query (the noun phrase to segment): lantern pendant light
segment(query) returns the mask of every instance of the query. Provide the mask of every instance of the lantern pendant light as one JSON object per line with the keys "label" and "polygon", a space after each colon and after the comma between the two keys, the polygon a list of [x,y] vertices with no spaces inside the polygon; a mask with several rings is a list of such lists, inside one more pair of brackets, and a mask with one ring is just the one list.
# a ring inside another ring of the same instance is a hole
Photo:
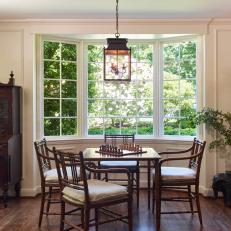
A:
{"label": "lantern pendant light", "polygon": [[119,39],[120,35],[118,31],[118,16],[119,18],[118,9],[118,0],[116,0],[116,29],[115,38],[107,38],[107,48],[104,48],[104,80],[107,81],[131,81],[131,48],[128,48],[127,45],[128,40],[125,38],[120,38]]}

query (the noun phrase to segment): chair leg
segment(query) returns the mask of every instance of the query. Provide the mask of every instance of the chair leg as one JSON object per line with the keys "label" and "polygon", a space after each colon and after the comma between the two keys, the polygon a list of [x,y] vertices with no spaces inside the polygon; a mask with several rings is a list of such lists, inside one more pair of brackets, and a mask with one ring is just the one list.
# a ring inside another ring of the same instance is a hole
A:
{"label": "chair leg", "polygon": [[191,193],[191,185],[188,185],[188,191],[189,201],[191,213],[194,214],[193,205]]}
{"label": "chair leg", "polygon": [[197,207],[197,208],[199,219],[201,226],[203,225],[202,220],[201,210],[200,206],[199,197],[199,185],[196,185],[195,190],[195,196]]}
{"label": "chair leg", "polygon": [[152,213],[154,213],[155,205],[155,183],[153,178],[152,192],[152,198],[153,196],[152,201]]}
{"label": "chair leg", "polygon": [[128,225],[129,231],[132,231],[133,229],[133,223],[132,208],[132,199],[129,199],[128,204]]}
{"label": "chair leg", "polygon": [[134,186],[134,173],[131,173],[131,192],[133,196]]}
{"label": "chair leg", "polygon": [[89,208],[85,208],[84,211],[84,231],[89,231],[89,227],[90,217],[90,209]]}
{"label": "chair leg", "polygon": [[65,214],[65,202],[63,201],[61,201],[61,208],[60,223],[60,231],[63,231],[64,230],[64,226]]}
{"label": "chair leg", "polygon": [[46,212],[49,213],[50,206],[51,202],[52,192],[52,188],[53,187],[49,186],[48,199],[47,203]]}
{"label": "chair leg", "polygon": [[82,228],[84,228],[84,209],[81,208],[81,220]]}
{"label": "chair leg", "polygon": [[95,208],[95,230],[98,231],[98,210],[99,209]]}
{"label": "chair leg", "polygon": [[41,200],[40,211],[39,220],[39,224],[38,224],[40,228],[41,226],[42,220],[44,211],[45,197],[45,186],[41,186],[42,189],[41,194]]}
{"label": "chair leg", "polygon": [[[161,200],[162,194],[161,196],[162,192],[162,189],[160,185],[159,188],[160,186],[159,191],[160,192],[156,195],[155,200],[160,202],[158,203],[156,203],[156,221],[160,222],[156,224],[157,230],[160,230],[160,226],[161,214]],[[156,193],[155,190],[154,193]]]}
{"label": "chair leg", "polygon": [[139,198],[140,184],[140,173],[138,169],[138,172],[136,174],[136,189],[137,193],[136,191],[137,195],[137,208],[139,208]]}

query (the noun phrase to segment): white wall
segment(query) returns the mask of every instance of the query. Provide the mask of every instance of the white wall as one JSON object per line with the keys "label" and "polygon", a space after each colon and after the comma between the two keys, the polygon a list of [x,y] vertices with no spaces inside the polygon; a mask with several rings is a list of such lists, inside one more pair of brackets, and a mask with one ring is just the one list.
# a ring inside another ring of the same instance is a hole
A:
{"label": "white wall", "polygon": [[[36,34],[114,34],[114,22],[110,20],[56,20],[50,21],[42,20],[38,21],[30,21],[12,22],[0,21],[0,82],[7,82],[11,70],[15,72],[16,84],[22,86],[23,90],[23,167],[22,196],[34,196],[39,190],[39,184],[40,180],[33,146],[33,142],[36,138],[36,118],[36,76],[34,66],[34,39]],[[201,84],[203,104],[202,106],[212,106],[227,111],[231,111],[230,97],[231,77],[230,57],[231,51],[231,20],[211,20],[207,19],[187,20],[121,20],[120,25],[120,33],[133,34],[155,34],[159,33],[164,34],[168,33],[197,34],[203,35],[204,45],[204,73]],[[224,170],[223,160],[215,153],[210,153],[206,151],[201,174],[201,183],[200,187],[201,191],[204,195],[208,195],[211,191],[211,183],[213,175],[217,172]],[[146,145],[153,147],[158,151],[170,149],[182,149],[190,145],[190,142],[184,141],[174,141],[148,140],[146,141],[139,141]],[[56,141],[49,144],[54,145],[75,151],[82,150],[86,147],[99,145],[101,141],[84,139],[86,140]],[[209,142],[211,139],[204,131],[203,138]],[[142,175],[142,185],[146,180],[146,174]]]}

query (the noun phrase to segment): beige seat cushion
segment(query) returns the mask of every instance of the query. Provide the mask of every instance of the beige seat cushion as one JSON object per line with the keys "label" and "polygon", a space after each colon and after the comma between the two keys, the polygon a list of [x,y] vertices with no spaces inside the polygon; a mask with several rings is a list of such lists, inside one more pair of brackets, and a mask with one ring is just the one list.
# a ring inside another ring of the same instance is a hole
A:
{"label": "beige seat cushion", "polygon": [[[102,201],[111,199],[121,197],[127,196],[128,192],[126,187],[119,185],[103,181],[94,179],[89,179],[88,182],[89,198],[91,202]],[[82,205],[85,201],[85,195],[83,190],[77,190],[69,187],[65,187],[63,191],[63,194],[65,199],[77,204],[81,203]]]}
{"label": "beige seat cushion", "polygon": [[[50,182],[50,183],[54,182],[58,182],[58,180],[57,169],[55,168],[50,170],[49,170],[44,173],[45,179],[46,182]],[[68,179],[72,179],[72,176],[71,169],[72,168],[68,167],[67,168]],[[77,168],[78,174],[79,176],[80,172],[80,168]]]}
{"label": "beige seat cushion", "polygon": [[161,174],[162,180],[180,180],[191,179],[195,179],[196,175],[196,171],[190,168],[182,167],[161,167]]}

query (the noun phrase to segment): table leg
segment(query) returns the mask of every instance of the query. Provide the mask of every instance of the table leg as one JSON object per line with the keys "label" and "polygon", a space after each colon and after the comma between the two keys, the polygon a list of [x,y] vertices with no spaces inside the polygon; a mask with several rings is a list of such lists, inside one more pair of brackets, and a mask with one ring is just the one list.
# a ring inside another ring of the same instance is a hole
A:
{"label": "table leg", "polygon": [[156,160],[155,167],[155,203],[156,207],[155,211],[156,215],[155,213],[156,223],[156,231],[159,231],[160,229],[160,212],[161,208],[160,193],[160,180],[159,173],[160,175],[159,166],[159,160]]}
{"label": "table leg", "polygon": [[148,159],[147,164],[147,175],[148,173],[147,177],[148,181],[147,180],[148,188],[148,208],[150,211],[150,193],[151,195],[150,190],[150,162]]}

